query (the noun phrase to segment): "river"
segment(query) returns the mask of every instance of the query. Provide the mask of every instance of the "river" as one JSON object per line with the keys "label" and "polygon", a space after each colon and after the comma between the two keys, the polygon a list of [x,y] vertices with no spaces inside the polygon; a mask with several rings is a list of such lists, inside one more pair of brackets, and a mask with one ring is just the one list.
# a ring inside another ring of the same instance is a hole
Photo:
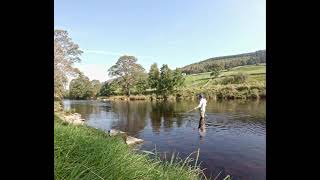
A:
{"label": "river", "polygon": [[195,111],[187,113],[187,111],[197,106],[197,101],[161,102],[137,101],[119,101],[106,103],[94,100],[64,100],[64,109],[75,109],[75,112],[80,113],[86,120],[87,125],[106,131],[112,128],[127,132],[130,135],[144,140],[145,142],[138,147],[143,150],[151,151],[155,149],[161,153],[165,153],[168,158],[172,152],[179,152],[179,156],[183,159],[200,147],[200,153],[199,160],[202,168],[206,168],[205,173],[208,176],[212,175],[213,177],[231,175],[233,179],[266,179],[266,104],[265,100],[251,101],[234,100],[230,101],[208,101],[206,113],[206,131],[205,136],[200,136],[197,129],[199,117],[199,112]]}

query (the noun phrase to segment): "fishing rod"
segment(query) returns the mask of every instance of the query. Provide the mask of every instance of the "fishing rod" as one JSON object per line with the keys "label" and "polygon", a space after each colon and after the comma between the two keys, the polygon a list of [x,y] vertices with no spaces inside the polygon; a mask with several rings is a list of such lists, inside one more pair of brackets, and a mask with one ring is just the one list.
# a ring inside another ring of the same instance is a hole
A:
{"label": "fishing rod", "polygon": [[[197,108],[194,108],[190,110],[185,113],[188,113],[196,109]],[[208,117],[207,114],[203,114],[206,116],[204,117]]]}

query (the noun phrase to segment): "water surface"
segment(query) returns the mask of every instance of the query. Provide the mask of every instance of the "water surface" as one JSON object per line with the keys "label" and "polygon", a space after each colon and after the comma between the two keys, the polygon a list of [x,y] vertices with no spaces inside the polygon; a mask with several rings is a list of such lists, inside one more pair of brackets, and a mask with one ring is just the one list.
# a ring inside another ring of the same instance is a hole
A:
{"label": "water surface", "polygon": [[107,103],[91,100],[64,100],[65,109],[74,109],[86,119],[86,123],[90,126],[101,129],[106,131],[112,128],[118,129],[127,132],[129,135],[146,140],[139,148],[150,151],[156,148],[158,152],[166,153],[168,157],[173,152],[179,152],[179,156],[183,158],[200,148],[200,155],[201,167],[206,168],[205,173],[208,176],[216,176],[220,173],[219,177],[229,174],[235,179],[266,179],[266,103],[264,100],[256,101],[208,101],[205,122],[206,120],[206,134],[202,138],[197,131],[199,116],[198,110],[188,113],[185,112],[197,106],[197,101],[163,102],[133,101],[122,101]]}

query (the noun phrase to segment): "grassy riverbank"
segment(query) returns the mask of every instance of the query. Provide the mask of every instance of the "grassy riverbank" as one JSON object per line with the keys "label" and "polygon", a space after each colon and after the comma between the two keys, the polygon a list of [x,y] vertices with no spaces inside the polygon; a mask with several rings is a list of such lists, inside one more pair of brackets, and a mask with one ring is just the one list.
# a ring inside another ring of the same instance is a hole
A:
{"label": "grassy riverbank", "polygon": [[128,147],[120,138],[106,136],[106,133],[98,130],[81,125],[77,126],[65,123],[55,115],[54,126],[54,151],[55,173],[55,179],[200,179],[201,175],[201,171],[198,166],[196,167],[190,165],[190,164],[194,165],[190,158],[184,161],[173,158],[172,161],[163,162],[158,158],[150,158],[148,155],[135,152]]}

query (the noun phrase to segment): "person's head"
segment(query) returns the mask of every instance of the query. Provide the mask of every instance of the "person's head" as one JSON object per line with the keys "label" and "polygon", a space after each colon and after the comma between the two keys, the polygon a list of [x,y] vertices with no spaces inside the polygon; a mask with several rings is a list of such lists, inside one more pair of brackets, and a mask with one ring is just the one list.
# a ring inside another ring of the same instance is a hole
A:
{"label": "person's head", "polygon": [[203,94],[199,94],[198,97],[200,99],[204,98],[204,95]]}

